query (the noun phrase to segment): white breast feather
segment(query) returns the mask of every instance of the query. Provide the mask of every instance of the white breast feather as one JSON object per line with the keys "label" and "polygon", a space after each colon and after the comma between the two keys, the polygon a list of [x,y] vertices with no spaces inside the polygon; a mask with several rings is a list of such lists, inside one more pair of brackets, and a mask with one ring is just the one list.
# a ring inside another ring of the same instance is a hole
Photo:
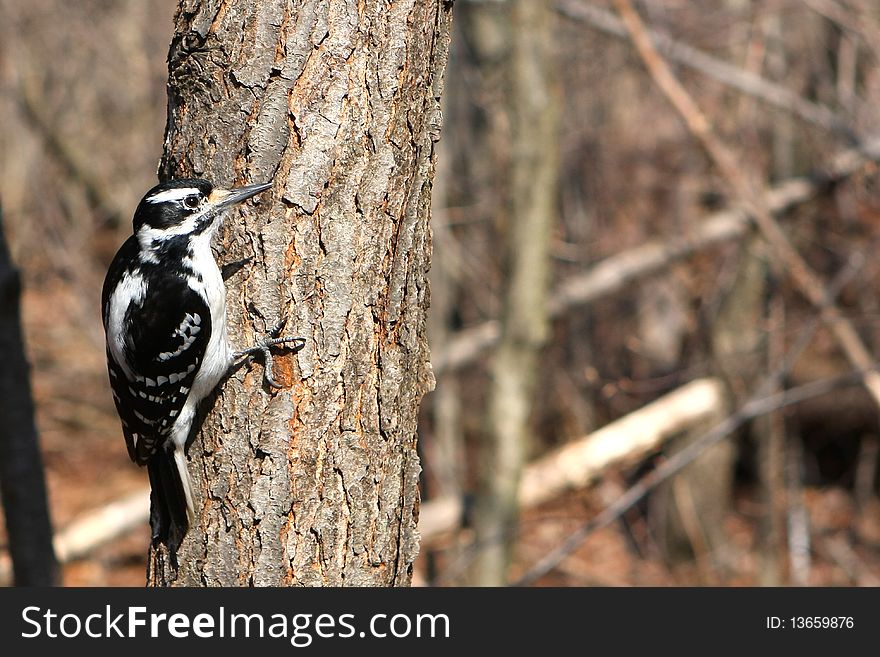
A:
{"label": "white breast feather", "polygon": [[200,366],[183,410],[175,421],[175,441],[185,440],[198,403],[204,398],[209,395],[229,369],[232,361],[232,354],[227,337],[226,316],[226,292],[221,273],[217,265],[210,247],[211,231],[206,231],[191,242],[193,256],[184,263],[202,275],[202,281],[193,275],[187,279],[188,285],[205,300],[210,310],[211,322],[211,332],[204,359]]}

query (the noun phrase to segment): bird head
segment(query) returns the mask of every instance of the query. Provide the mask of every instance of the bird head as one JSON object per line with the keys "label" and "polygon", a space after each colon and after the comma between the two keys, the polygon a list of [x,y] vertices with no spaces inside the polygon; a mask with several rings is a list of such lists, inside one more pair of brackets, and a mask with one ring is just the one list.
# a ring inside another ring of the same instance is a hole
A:
{"label": "bird head", "polygon": [[249,185],[228,189],[215,187],[206,179],[186,178],[161,183],[148,191],[139,204],[134,214],[133,225],[134,232],[143,248],[177,237],[190,237],[213,232],[221,223],[225,211],[270,188],[271,183]]}

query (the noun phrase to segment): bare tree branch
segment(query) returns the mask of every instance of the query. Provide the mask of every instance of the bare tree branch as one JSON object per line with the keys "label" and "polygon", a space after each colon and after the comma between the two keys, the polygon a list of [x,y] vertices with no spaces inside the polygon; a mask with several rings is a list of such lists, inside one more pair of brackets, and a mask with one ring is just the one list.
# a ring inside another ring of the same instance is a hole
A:
{"label": "bare tree branch", "polygon": [[[828,131],[852,137],[853,133],[850,124],[828,107],[808,100],[786,88],[762,77],[706,54],[659,31],[649,30],[646,34],[661,52],[670,59],[710,77],[722,83],[796,115],[804,120]],[[624,23],[612,13],[579,0],[559,0],[556,5],[557,11],[568,18],[588,24],[610,35],[626,38],[627,29]]]}
{"label": "bare tree branch", "polygon": [[[591,303],[598,299],[618,291],[635,280],[652,274],[700,250],[735,240],[743,236],[750,226],[747,214],[740,210],[726,210],[707,217],[689,233],[650,242],[607,258],[583,273],[571,277],[557,286],[548,299],[550,316],[555,318],[570,312],[572,308]],[[846,149],[831,158],[825,170],[810,177],[792,179],[765,191],[763,203],[771,213],[781,214],[814,198],[830,185],[857,172],[869,161],[880,160],[880,137],[874,137],[853,148]],[[477,326],[463,330],[450,340],[445,347],[432,353],[432,364],[435,372],[458,369],[473,362],[496,344],[499,337],[499,326],[497,320],[490,320]]]}
{"label": "bare tree branch", "polygon": [[[150,488],[145,487],[99,508],[87,512],[76,518],[54,536],[53,544],[59,563],[65,563],[86,557],[93,551],[127,534],[135,529],[145,527],[149,518]],[[10,578],[10,569],[4,555],[0,554],[0,586],[8,585]]]}
{"label": "bare tree branch", "polygon": [[126,534],[134,529],[144,527],[149,518],[149,496],[150,490],[148,487],[136,491],[120,499],[83,514],[57,534],[54,540],[55,549],[61,562],[67,562],[82,558],[94,550]]}
{"label": "bare tree branch", "polygon": [[695,460],[703,451],[726,437],[750,420],[766,413],[808,400],[856,383],[861,379],[864,373],[854,371],[840,377],[813,382],[766,397],[752,399],[736,412],[691,444],[665,461],[660,466],[643,477],[632,487],[594,518],[572,534],[561,544],[525,573],[514,585],[520,586],[529,584],[553,569],[560,561],[570,554],[589,536],[596,531],[609,525],[658,486],[669,479]]}
{"label": "bare tree branch", "polygon": [[[583,542],[589,535],[613,522],[655,488],[691,463],[704,451],[756,417],[815,396],[821,395],[857,380],[864,374],[856,371],[835,379],[813,382],[784,392],[775,392],[812,339],[819,325],[820,316],[814,316],[804,327],[797,340],[778,367],[763,380],[752,397],[734,413],[643,477],[597,516],[586,523],[517,580],[517,585],[528,584],[549,571]],[[830,306],[846,284],[856,276],[866,262],[865,254],[857,253],[851,256],[847,263],[835,277],[824,294],[823,306]],[[876,242],[867,250],[872,253],[876,247]]]}
{"label": "bare tree branch", "polygon": [[[661,445],[666,439],[719,413],[724,399],[721,383],[714,379],[701,379],[692,382],[586,436],[573,441],[549,453],[526,467],[519,486],[518,499],[520,509],[531,508],[555,497],[567,490],[586,486],[608,468],[623,463],[633,463]],[[423,546],[427,546],[441,534],[457,528],[464,513],[464,505],[461,499],[444,498],[424,503],[421,507],[419,529]]]}
{"label": "bare tree branch", "polygon": [[615,4],[629,32],[637,50],[654,81],[677,111],[714,163],[773,250],[775,257],[788,272],[800,293],[817,308],[821,309],[822,316],[846,357],[855,368],[863,372],[865,386],[875,401],[880,407],[880,374],[874,368],[874,360],[853,326],[833,304],[825,304],[824,284],[795,248],[774,218],[764,198],[745,174],[742,164],[718,137],[706,115],[702,112],[657,52],[643,23],[629,0],[615,0]]}

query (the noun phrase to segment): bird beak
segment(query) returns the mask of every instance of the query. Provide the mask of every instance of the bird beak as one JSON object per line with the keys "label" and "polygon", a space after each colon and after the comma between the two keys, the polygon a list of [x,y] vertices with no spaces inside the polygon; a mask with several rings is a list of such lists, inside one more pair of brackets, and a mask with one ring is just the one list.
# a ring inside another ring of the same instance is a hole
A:
{"label": "bird beak", "polygon": [[223,210],[239,204],[248,199],[270,188],[273,183],[264,183],[262,184],[248,185],[228,190],[218,188],[213,190],[208,198],[208,202],[217,210]]}

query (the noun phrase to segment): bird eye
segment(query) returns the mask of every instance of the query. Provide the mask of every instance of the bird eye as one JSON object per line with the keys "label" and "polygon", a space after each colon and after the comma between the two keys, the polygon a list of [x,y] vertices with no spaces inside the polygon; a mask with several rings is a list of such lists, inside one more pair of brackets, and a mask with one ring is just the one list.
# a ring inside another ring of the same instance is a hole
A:
{"label": "bird eye", "polygon": [[183,202],[186,207],[191,209],[195,209],[199,206],[200,200],[197,195],[190,195],[185,197]]}

